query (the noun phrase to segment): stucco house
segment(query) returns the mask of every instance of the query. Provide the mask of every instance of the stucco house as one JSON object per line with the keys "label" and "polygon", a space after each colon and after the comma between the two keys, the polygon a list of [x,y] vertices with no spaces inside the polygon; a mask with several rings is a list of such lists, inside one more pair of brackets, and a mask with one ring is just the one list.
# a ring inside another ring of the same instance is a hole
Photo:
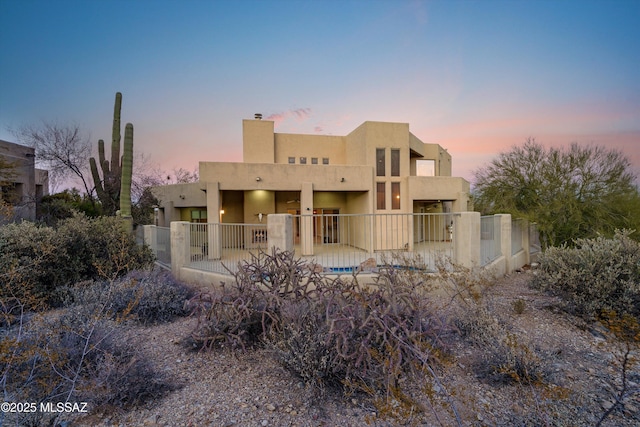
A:
{"label": "stucco house", "polygon": [[[279,213],[328,215],[343,214],[371,214],[461,212],[470,210],[469,182],[462,178],[451,176],[452,164],[451,155],[439,145],[424,143],[409,131],[409,124],[367,121],[345,136],[274,133],[274,121],[263,120],[258,113],[255,119],[243,120],[243,162],[199,162],[199,182],[155,187],[152,191],[160,201],[156,221],[158,226],[168,226],[171,221],[183,221],[213,223],[261,223],[268,214]],[[327,235],[321,230],[316,229],[313,233]]]}
{"label": "stucco house", "polygon": [[[41,200],[42,196],[49,194],[48,171],[35,168],[35,152],[34,148],[6,141],[0,139],[0,157],[7,166],[0,171],[0,197],[4,203],[11,207],[11,217],[1,216],[0,222],[5,222],[9,220],[35,220],[37,203]],[[5,214],[7,212],[0,212],[0,215]]]}

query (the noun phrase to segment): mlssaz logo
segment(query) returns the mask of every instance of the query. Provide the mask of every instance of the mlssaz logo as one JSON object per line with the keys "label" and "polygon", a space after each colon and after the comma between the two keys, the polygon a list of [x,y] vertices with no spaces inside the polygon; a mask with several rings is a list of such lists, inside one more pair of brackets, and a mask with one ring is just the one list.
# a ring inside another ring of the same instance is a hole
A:
{"label": "mlssaz logo", "polygon": [[41,402],[40,405],[40,412],[53,413],[87,413],[88,411],[86,402]]}

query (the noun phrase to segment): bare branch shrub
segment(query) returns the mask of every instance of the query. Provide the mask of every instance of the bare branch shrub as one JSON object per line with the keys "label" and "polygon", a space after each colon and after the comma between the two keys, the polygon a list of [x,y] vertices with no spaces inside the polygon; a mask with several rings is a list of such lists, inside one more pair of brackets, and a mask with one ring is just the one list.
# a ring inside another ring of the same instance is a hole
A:
{"label": "bare branch shrub", "polygon": [[[248,262],[242,263],[231,286],[224,285],[220,291],[198,295],[189,302],[199,322],[191,337],[202,348],[211,348],[218,344],[232,348],[245,348],[249,344],[265,344],[278,361],[305,381],[321,390],[325,387],[339,385],[345,393],[366,393],[371,396],[383,416],[402,416],[423,411],[416,398],[403,389],[401,379],[418,376],[423,379],[425,374],[443,390],[435,371],[447,359],[447,347],[443,338],[451,331],[425,293],[425,284],[400,274],[394,267],[381,268],[374,285],[367,287],[359,285],[357,278],[327,280],[310,265],[295,259],[292,253],[275,251],[270,254],[261,253]],[[455,416],[459,420],[453,401],[449,401]]]}
{"label": "bare branch shrub", "polygon": [[143,324],[151,324],[171,321],[177,317],[187,316],[188,312],[184,303],[193,295],[193,291],[185,285],[176,281],[169,272],[157,269],[152,271],[140,270],[131,271],[126,275],[113,281],[96,281],[80,282],[67,290],[67,305],[77,305],[96,308],[105,306],[105,316],[112,320],[131,319]]}

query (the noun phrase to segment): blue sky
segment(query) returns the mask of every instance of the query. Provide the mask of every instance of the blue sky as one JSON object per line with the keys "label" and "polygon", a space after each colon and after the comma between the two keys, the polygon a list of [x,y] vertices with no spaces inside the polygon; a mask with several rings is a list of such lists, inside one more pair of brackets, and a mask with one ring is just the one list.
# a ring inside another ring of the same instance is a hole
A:
{"label": "blue sky", "polygon": [[624,151],[631,158],[636,174],[640,169],[640,1],[495,1],[287,0],[279,1],[131,0],[0,0],[0,139],[15,140],[6,128],[43,120],[79,124],[95,139],[110,139],[115,91],[123,92],[122,120],[135,125],[135,150],[146,154],[165,171],[180,167],[193,170],[199,161],[242,161],[241,120],[259,113],[276,121],[276,131],[345,135],[366,120],[405,122],[420,140],[442,144],[453,156],[454,175],[472,179],[472,172],[500,153],[532,136],[545,145],[563,145],[574,141],[604,145]]}

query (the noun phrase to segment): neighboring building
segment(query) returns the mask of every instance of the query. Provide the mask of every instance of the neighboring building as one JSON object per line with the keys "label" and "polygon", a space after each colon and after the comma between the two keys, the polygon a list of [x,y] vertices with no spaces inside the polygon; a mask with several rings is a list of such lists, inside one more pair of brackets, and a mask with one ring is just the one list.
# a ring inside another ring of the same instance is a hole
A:
{"label": "neighboring building", "polygon": [[199,162],[199,183],[170,185],[154,188],[153,192],[160,201],[156,221],[157,225],[166,226],[172,221],[239,223],[260,223],[266,215],[274,213],[309,214],[353,214],[462,212],[470,210],[469,183],[464,178],[451,177],[452,161],[450,154],[438,144],[423,143],[409,131],[409,125],[404,123],[366,122],[346,136],[334,136],[274,133],[274,121],[261,120],[256,114],[256,120],[243,120],[243,163]]}
{"label": "neighboring building", "polygon": [[1,200],[11,207],[11,217],[7,219],[6,212],[0,212],[0,215],[5,214],[5,216],[0,216],[0,222],[23,219],[35,221],[37,204],[43,196],[49,194],[48,181],[48,171],[35,168],[35,152],[33,148],[5,141],[0,140],[0,156],[5,164],[11,165],[0,171]]}

